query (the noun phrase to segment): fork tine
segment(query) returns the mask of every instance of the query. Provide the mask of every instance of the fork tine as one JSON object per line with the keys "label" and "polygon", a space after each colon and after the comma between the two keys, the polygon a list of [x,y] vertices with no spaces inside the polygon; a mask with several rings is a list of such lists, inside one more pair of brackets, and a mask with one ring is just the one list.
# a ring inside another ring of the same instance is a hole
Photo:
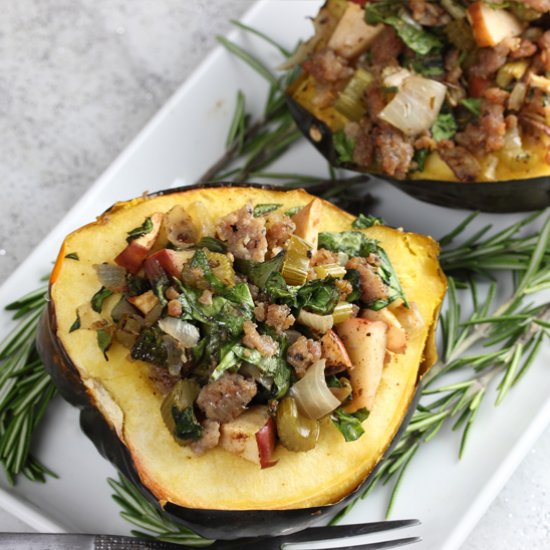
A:
{"label": "fork tine", "polygon": [[419,542],[422,540],[420,537],[410,537],[408,538],[404,538],[381,542],[377,542],[357,545],[353,546],[335,547],[325,550],[380,550],[399,547]]}
{"label": "fork tine", "polygon": [[292,534],[283,536],[285,543],[311,542],[315,541],[336,539],[381,532],[410,527],[419,525],[420,521],[416,519],[410,519],[408,520],[398,520],[374,522],[361,524],[338,525],[319,527],[312,527],[302,531]]}

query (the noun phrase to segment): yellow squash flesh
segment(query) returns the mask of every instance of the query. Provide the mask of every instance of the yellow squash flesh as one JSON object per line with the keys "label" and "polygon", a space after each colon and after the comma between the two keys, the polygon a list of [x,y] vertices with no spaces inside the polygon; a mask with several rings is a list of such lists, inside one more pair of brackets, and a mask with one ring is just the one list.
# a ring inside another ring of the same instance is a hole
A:
{"label": "yellow squash flesh", "polygon": [[[128,350],[115,343],[109,351],[109,361],[105,360],[97,344],[95,331],[83,330],[70,331],[78,306],[87,302],[100,287],[93,264],[111,262],[124,248],[126,234],[154,212],[167,212],[177,204],[186,208],[197,201],[201,201],[214,221],[247,203],[281,203],[284,209],[305,205],[313,198],[303,190],[285,191],[230,187],[196,189],[151,197],[144,197],[116,205],[94,222],[74,232],[66,238],[52,276],[50,293],[57,326],[57,338],[77,370],[92,399],[129,451],[142,482],[162,504],[169,502],[188,508],[233,510],[302,508],[335,503],[358,486],[377,464],[403,421],[420,377],[435,360],[433,336],[438,313],[446,288],[446,282],[438,263],[438,246],[431,238],[380,226],[364,230],[369,236],[380,241],[392,261],[408,299],[417,303],[426,326],[409,340],[405,354],[393,354],[385,369],[372,413],[364,423],[365,435],[355,442],[345,442],[339,431],[328,420],[323,423],[318,445],[307,453],[293,453],[279,446],[275,452],[276,466],[262,470],[257,465],[217,448],[200,457],[176,443],[163,422],[160,410],[162,398],[150,380],[146,363],[128,361]],[[349,231],[354,217],[322,200],[321,231]],[[80,261],[64,258],[67,253],[77,253]],[[117,300],[113,298],[106,305],[107,311]]]}

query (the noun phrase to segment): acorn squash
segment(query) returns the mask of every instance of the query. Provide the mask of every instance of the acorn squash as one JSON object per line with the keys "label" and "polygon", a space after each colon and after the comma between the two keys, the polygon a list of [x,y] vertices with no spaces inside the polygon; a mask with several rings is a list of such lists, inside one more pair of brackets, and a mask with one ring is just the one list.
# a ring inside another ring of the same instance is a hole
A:
{"label": "acorn squash", "polygon": [[[309,452],[293,453],[280,446],[275,451],[276,466],[265,469],[217,447],[201,456],[194,455],[187,447],[178,445],[164,424],[160,410],[162,398],[148,376],[148,363],[128,360],[128,349],[115,342],[110,349],[107,360],[97,343],[95,331],[71,330],[77,308],[97,291],[97,277],[94,265],[110,261],[126,247],[125,235],[146,217],[158,212],[167,212],[177,204],[185,208],[200,200],[214,221],[246,204],[278,203],[286,210],[308,204],[313,197],[302,190],[283,191],[271,188],[226,186],[203,186],[170,190],[116,204],[93,222],[71,233],[64,241],[50,280],[48,308],[42,319],[37,343],[41,356],[64,398],[81,409],[81,426],[103,455],[174,519],[209,537],[220,538],[267,535],[304,528],[321,517],[339,511],[368,479],[414,410],[415,398],[422,376],[435,361],[434,333],[440,308],[446,289],[446,281],[438,263],[438,245],[431,238],[383,226],[361,230],[381,243],[391,260],[408,300],[415,303],[424,322],[418,330],[411,333],[405,354],[390,354],[370,416],[363,422],[364,436],[353,442],[346,442],[338,430],[328,421],[322,422],[318,444]],[[321,227],[323,231],[349,231],[355,217],[322,200]],[[76,252],[79,262],[66,256]]]}
{"label": "acorn squash", "polygon": [[[543,76],[529,76],[525,69],[542,47],[535,48],[518,63],[512,52],[505,64],[480,78],[480,60],[490,50],[474,40],[475,22],[444,12],[447,8],[436,6],[441,21],[412,25],[412,14],[393,14],[400,6],[369,1],[363,8],[349,0],[327,0],[314,21],[315,34],[303,48],[302,70],[287,89],[287,105],[298,127],[331,165],[370,175],[385,181],[417,199],[444,206],[496,212],[535,210],[550,205],[550,114],[544,99],[550,81]],[[414,29],[425,48],[434,41],[431,51],[425,51],[380,33],[398,28],[398,17],[403,27]],[[536,12],[531,20],[517,25],[523,29],[529,24],[534,35],[548,34],[548,17]],[[432,105],[437,92],[423,92],[419,82],[442,89],[445,99],[430,116],[421,109]],[[397,154],[402,139],[383,145],[376,140],[378,124],[382,130],[381,143],[402,135],[410,149]],[[457,51],[460,56],[455,68],[461,78],[454,82],[445,65]],[[515,8],[494,9],[477,2],[484,10],[516,20]],[[530,113],[532,96],[539,98],[536,126]],[[449,144],[455,158],[448,164],[442,159],[448,149],[441,142]],[[412,91],[403,92],[409,80],[417,79]],[[384,52],[375,46],[377,41],[396,53]],[[413,131],[409,125],[423,122],[424,126]],[[490,130],[483,130],[485,117],[492,125]],[[360,48],[350,53],[346,47],[352,44]],[[356,26],[348,29],[351,14]],[[518,105],[512,105],[513,97],[522,99]],[[342,26],[351,31],[342,36]],[[505,129],[505,119],[514,127]],[[374,118],[369,115],[371,109],[377,113]],[[405,97],[398,106],[397,97]],[[458,170],[450,167],[460,163]],[[393,113],[387,113],[394,103]]]}

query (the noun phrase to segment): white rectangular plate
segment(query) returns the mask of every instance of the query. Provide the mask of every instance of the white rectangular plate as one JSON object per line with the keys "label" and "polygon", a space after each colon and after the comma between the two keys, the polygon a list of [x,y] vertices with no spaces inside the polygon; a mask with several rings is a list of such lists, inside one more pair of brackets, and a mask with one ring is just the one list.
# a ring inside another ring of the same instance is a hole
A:
{"label": "white rectangular plate", "polygon": [[[171,186],[176,179],[192,184],[222,152],[237,89],[245,90],[248,110],[260,113],[268,87],[255,73],[219,47],[203,63],[157,115],[0,289],[0,308],[24,292],[36,289],[38,279],[48,271],[65,234],[93,218],[116,201]],[[550,362],[550,350],[546,349],[523,381],[496,411],[488,400],[481,410],[464,459],[459,463],[457,458],[458,438],[452,432],[442,433],[432,442],[421,449],[406,476],[394,512],[394,517],[416,517],[422,520],[421,534],[424,540],[419,549],[448,550],[457,549],[550,420],[550,369],[542,367]],[[79,430],[78,412],[57,398],[49,410],[39,434],[35,452],[45,464],[59,474],[59,479],[50,479],[43,486],[22,480],[13,488],[3,481],[0,491],[0,505],[39,530],[128,534],[130,526],[119,518],[117,505],[111,500],[106,478],[117,474]],[[375,213],[408,230],[441,236],[463,219],[465,213],[420,203],[382,183],[372,182],[371,189],[378,200]],[[258,2],[245,16],[244,21],[272,36],[289,48],[311,32],[306,16],[315,14],[320,3],[311,0],[275,1]],[[326,163],[305,141],[277,164],[277,170],[326,175]],[[357,505],[345,521],[369,521],[383,518],[388,492],[378,489],[369,499]],[[280,62],[278,52],[258,39],[235,32],[231,37],[274,67]],[[478,223],[508,224],[520,217],[516,215],[483,215]],[[7,314],[0,313],[0,335],[6,334],[12,324]]]}

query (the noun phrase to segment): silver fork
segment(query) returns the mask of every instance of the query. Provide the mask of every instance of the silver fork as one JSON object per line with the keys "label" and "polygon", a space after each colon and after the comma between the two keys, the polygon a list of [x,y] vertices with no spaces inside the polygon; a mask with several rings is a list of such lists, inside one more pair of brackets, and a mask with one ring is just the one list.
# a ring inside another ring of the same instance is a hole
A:
{"label": "silver fork", "polygon": [[[347,544],[355,541],[360,536],[420,525],[419,520],[396,520],[369,523],[323,527],[312,527],[293,534],[268,537],[241,539],[230,541],[217,541],[203,548],[210,550],[280,550],[285,545],[299,543],[313,543],[331,540],[338,544],[337,539],[345,539],[345,546],[330,546],[331,550],[380,550],[400,547],[421,541],[420,537],[411,537],[352,545]],[[186,546],[153,540],[138,539],[130,537],[111,535],[59,534],[24,533],[0,533],[0,547],[4,550],[81,550],[196,550],[197,547]]]}

